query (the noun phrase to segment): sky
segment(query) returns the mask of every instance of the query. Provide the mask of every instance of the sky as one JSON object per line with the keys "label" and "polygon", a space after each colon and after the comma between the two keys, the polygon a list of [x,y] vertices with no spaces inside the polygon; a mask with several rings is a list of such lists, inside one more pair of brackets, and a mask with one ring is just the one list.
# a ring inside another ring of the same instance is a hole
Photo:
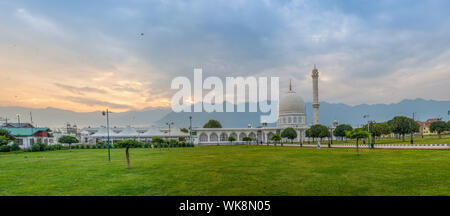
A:
{"label": "sky", "polygon": [[312,101],[312,88],[311,71],[315,63],[320,71],[319,92],[320,101],[353,105],[361,104],[394,103],[402,100],[419,98],[450,101],[450,0],[345,0],[255,1],[232,0],[200,1],[154,0],[104,1],[0,0],[0,106],[17,106],[37,108],[51,107],[83,112],[102,110],[106,107],[119,111],[150,108],[169,107],[171,98],[176,91],[170,89],[171,81],[178,76],[193,77],[193,68],[202,68],[204,77],[217,76],[225,80],[225,76],[280,76],[281,91],[287,90],[291,78],[295,91],[300,92],[305,101]]}

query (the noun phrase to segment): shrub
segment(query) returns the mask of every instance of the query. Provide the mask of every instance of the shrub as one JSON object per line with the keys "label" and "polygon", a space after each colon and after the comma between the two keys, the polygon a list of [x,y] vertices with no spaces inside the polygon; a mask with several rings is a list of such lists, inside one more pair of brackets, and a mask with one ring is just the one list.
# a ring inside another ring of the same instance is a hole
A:
{"label": "shrub", "polygon": [[41,150],[41,145],[37,144],[33,144],[31,147],[31,151],[34,152],[42,151]]}
{"label": "shrub", "polygon": [[45,151],[46,149],[46,147],[47,145],[40,143],[39,142],[40,150],[41,151]]}
{"label": "shrub", "polygon": [[85,149],[85,146],[84,145],[80,145],[80,149]]}
{"label": "shrub", "polygon": [[11,147],[8,145],[3,145],[1,146],[0,147],[0,152],[7,152],[11,151]]}
{"label": "shrub", "polygon": [[17,151],[21,150],[21,149],[17,143],[14,143],[14,144],[10,146],[10,151]]}
{"label": "shrub", "polygon": [[56,144],[55,146],[54,144],[54,149],[57,150],[61,150],[63,148],[61,144]]}
{"label": "shrub", "polygon": [[49,145],[46,145],[44,148],[45,151],[50,151],[55,150],[53,146]]}
{"label": "shrub", "polygon": [[149,143],[145,143],[144,146],[144,148],[149,148],[150,146],[150,144]]}

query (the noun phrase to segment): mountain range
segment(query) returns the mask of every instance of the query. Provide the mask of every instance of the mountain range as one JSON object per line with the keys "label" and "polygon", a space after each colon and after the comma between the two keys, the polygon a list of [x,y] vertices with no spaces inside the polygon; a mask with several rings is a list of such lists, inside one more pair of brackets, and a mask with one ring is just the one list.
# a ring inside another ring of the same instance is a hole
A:
{"label": "mountain range", "polygon": [[[365,104],[353,106],[340,103],[336,103],[320,102],[319,123],[330,126],[335,119],[341,124],[344,123],[355,126],[363,124],[369,120],[380,122],[389,120],[398,115],[402,115],[412,117],[413,111],[415,114],[415,119],[424,121],[430,118],[442,118],[446,121],[450,119],[449,113],[450,107],[450,101],[442,101],[418,99],[411,100],[407,99],[398,103],[386,104],[375,104],[371,105]],[[189,116],[192,116],[192,122],[194,127],[200,127],[210,119],[215,119],[220,121],[223,127],[246,127],[250,124],[255,127],[260,126],[259,119],[263,113],[259,112],[227,113],[228,112],[216,113],[218,112],[208,113],[204,112],[198,113],[173,113],[170,108],[149,108],[142,110],[135,110],[124,112],[110,114],[110,122],[111,126],[124,126],[128,125],[137,126],[147,126],[151,125],[160,126],[164,126],[166,122],[173,122],[178,127],[188,127],[189,123]],[[46,108],[42,109],[19,107],[0,107],[0,117],[9,119],[8,122],[18,122],[16,114],[20,114],[20,122],[31,122],[30,111],[32,115],[33,122],[39,126],[46,127],[62,127],[68,123],[78,125],[78,127],[85,127],[90,126],[95,127],[106,124],[106,120],[100,111],[92,112],[77,112],[53,108]],[[312,125],[312,104],[307,101],[306,106],[307,123]],[[369,119],[362,118],[366,114],[370,114]],[[275,124],[269,124],[269,126],[275,126]]]}

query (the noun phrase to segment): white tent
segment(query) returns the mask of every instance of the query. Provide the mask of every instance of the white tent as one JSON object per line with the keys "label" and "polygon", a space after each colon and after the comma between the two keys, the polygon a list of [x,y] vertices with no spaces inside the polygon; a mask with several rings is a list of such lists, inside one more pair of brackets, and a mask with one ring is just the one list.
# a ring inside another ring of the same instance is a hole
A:
{"label": "white tent", "polygon": [[128,126],[120,132],[115,134],[114,133],[114,137],[131,138],[136,138],[140,136],[140,134],[133,128],[129,126]]}
{"label": "white tent", "polygon": [[[97,138],[103,137],[107,137],[108,135],[108,131],[107,129],[102,127],[103,128],[101,128],[95,133],[90,136]],[[109,129],[109,135],[110,137],[115,135],[116,133],[111,129]]]}
{"label": "white tent", "polygon": [[144,137],[161,137],[161,138],[166,136],[167,135],[163,132],[162,132],[157,128],[151,128],[139,136]]}

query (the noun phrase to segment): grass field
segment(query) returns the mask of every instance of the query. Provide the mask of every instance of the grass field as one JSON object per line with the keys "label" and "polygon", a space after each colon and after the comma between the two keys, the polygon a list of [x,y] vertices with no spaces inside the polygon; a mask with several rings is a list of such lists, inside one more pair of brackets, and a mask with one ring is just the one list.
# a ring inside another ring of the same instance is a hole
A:
{"label": "grass field", "polygon": [[259,146],[209,146],[211,147],[181,148],[160,151],[151,149],[131,149],[131,157],[132,169],[126,169],[125,149],[112,149],[112,162],[107,162],[107,151],[102,149],[38,152],[2,153],[0,157],[0,195],[450,195],[450,150],[362,150],[360,156],[356,156],[354,149],[333,149],[323,148],[319,150],[314,148]]}
{"label": "grass field", "polygon": [[[442,135],[442,138],[439,139],[437,135],[432,135],[430,136],[424,136],[424,138],[420,137],[422,136],[417,136],[413,137],[414,143],[415,144],[450,144],[450,135]],[[375,140],[375,144],[410,144],[410,136],[406,136],[404,141],[402,141],[402,139],[393,138],[389,137]],[[335,144],[356,144],[356,140],[351,140],[339,141],[333,140],[334,145]],[[322,140],[322,144],[327,144],[328,140],[326,138]],[[363,143],[360,139],[359,143],[361,144]],[[289,143],[291,142],[287,142],[285,143]],[[316,142],[313,143],[317,143],[317,140]],[[309,142],[312,143],[314,142]]]}

